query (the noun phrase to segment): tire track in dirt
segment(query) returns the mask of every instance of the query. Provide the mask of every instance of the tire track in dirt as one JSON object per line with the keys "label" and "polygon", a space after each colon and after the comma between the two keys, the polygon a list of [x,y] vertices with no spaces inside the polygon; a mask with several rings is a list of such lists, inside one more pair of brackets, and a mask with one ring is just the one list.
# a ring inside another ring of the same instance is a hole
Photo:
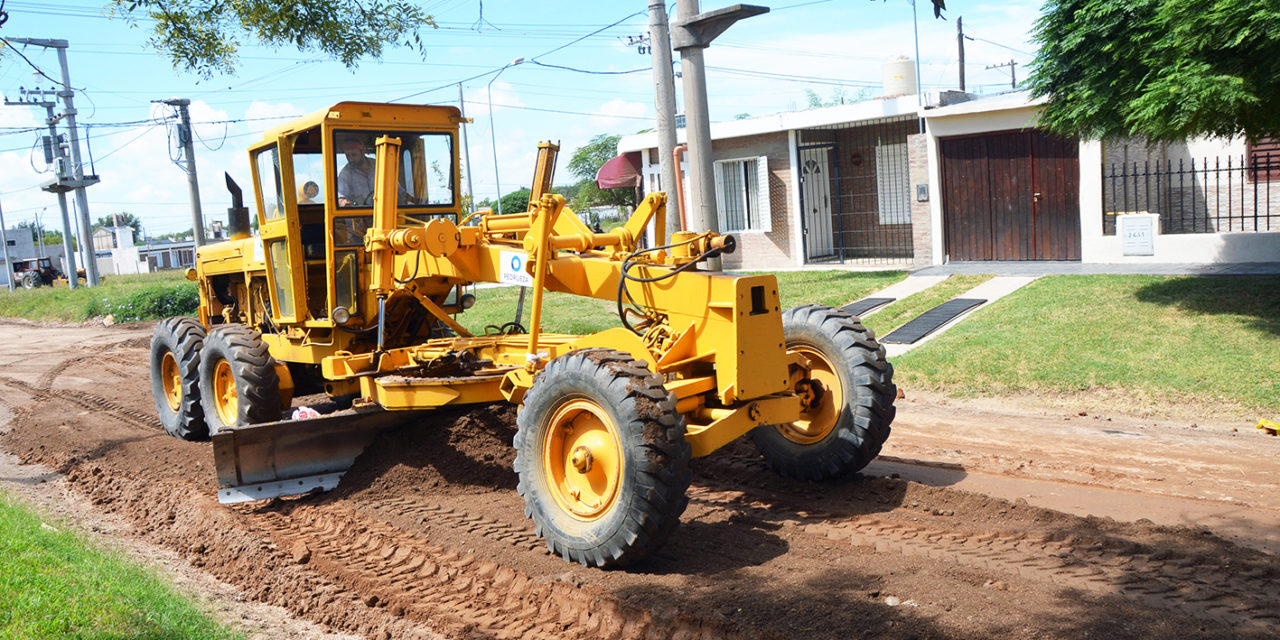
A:
{"label": "tire track in dirt", "polygon": [[[725,624],[679,615],[664,620],[656,618],[652,612],[632,607],[607,594],[583,588],[558,578],[535,578],[496,562],[440,546],[391,524],[336,506],[293,505],[262,514],[260,520],[280,547],[291,550],[293,557],[364,597],[367,605],[387,609],[392,614],[439,625],[450,635],[465,637],[519,638],[603,638],[634,639],[647,638],[718,639],[742,637]],[[473,527],[473,531],[497,535],[496,539],[527,545],[521,530],[454,510],[393,500],[376,505],[406,514],[422,514]]]}
{"label": "tire track in dirt", "polygon": [[515,548],[531,551],[540,551],[549,554],[545,540],[535,535],[531,530],[506,523],[494,519],[468,513],[462,510],[405,498],[389,498],[368,503],[367,508],[374,513],[386,513],[408,518],[419,523],[431,523],[455,527],[462,533],[477,534],[494,541],[511,544]]}
{"label": "tire track in dirt", "polygon": [[49,390],[58,377],[69,369],[77,365],[99,359],[104,354],[116,350],[134,349],[149,346],[150,338],[133,338],[117,342],[83,347],[87,354],[64,360],[43,372],[37,380],[34,386],[43,390]]}
{"label": "tire track in dirt", "polygon": [[[164,428],[154,415],[133,409],[103,397],[78,390],[64,390],[42,387],[9,377],[0,377],[0,382],[23,391],[35,398],[37,402],[52,399],[66,400],[90,411],[100,411],[131,425],[150,430]],[[69,363],[73,364],[80,359],[72,359]],[[65,366],[58,373],[66,370]]]}
{"label": "tire track in dirt", "polygon": [[[1241,632],[1264,633],[1280,625],[1280,607],[1271,596],[1278,573],[1274,566],[1222,566],[1213,558],[1168,551],[1144,551],[1132,542],[1112,538],[1081,545],[1055,538],[1052,534],[998,531],[965,531],[914,522],[910,524],[881,516],[840,514],[824,508],[809,508],[794,497],[698,477],[689,492],[690,502],[730,510],[766,522],[791,521],[806,535],[872,548],[878,553],[889,553],[926,558],[1104,595],[1118,595],[1151,607],[1166,609],[1224,625]],[[715,465],[738,470],[767,471],[766,463],[739,456],[726,456]]]}

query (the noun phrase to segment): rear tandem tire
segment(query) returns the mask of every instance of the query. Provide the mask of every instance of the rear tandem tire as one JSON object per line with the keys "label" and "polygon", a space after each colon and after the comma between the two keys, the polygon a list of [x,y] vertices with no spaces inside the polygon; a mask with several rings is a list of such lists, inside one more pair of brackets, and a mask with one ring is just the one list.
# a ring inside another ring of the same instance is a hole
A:
{"label": "rear tandem tire", "polygon": [[787,352],[802,352],[813,364],[811,377],[835,389],[826,389],[815,405],[806,409],[797,423],[757,427],[750,434],[771,467],[780,474],[803,480],[823,480],[859,471],[877,456],[890,433],[897,390],[892,381],[893,367],[885,358],[884,349],[856,317],[840,310],[818,305],[805,305],[785,311],[782,316]]}
{"label": "rear tandem tire", "polygon": [[198,320],[188,317],[172,317],[157,323],[151,340],[150,375],[156,409],[166,433],[174,437],[191,441],[208,439],[209,434],[200,400],[199,381],[200,352],[206,335],[205,328]]}
{"label": "rear tandem tire", "polygon": [[279,391],[279,376],[275,368],[276,363],[260,333],[245,325],[228,324],[214,327],[206,337],[200,359],[199,377],[201,399],[206,421],[213,436],[228,427],[275,421],[280,419],[283,408]]}
{"label": "rear tandem tire", "polygon": [[624,353],[607,349],[584,349],[553,359],[539,375],[525,397],[517,422],[515,469],[519,477],[518,492],[525,498],[525,512],[552,553],[585,566],[608,567],[636,563],[660,547],[674,531],[688,502],[686,492],[691,481],[691,448],[684,438],[686,426],[683,417],[675,411],[675,397],[664,388],[662,377],[650,372],[646,364]]}

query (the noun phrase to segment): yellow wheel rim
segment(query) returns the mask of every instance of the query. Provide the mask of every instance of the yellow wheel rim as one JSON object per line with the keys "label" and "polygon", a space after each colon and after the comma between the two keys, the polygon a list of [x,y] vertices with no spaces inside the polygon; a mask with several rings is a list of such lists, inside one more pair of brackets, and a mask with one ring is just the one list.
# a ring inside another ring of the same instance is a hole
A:
{"label": "yellow wheel rim", "polygon": [[827,437],[835,427],[839,419],[841,410],[844,406],[844,394],[839,377],[833,365],[821,352],[807,345],[794,345],[788,351],[792,353],[801,353],[811,364],[809,380],[820,385],[821,389],[819,400],[802,410],[800,419],[793,423],[776,425],[784,437],[799,444],[813,444]]}
{"label": "yellow wheel rim", "polygon": [[229,362],[224,359],[218,361],[213,374],[213,381],[214,401],[218,415],[223,424],[228,426],[237,424],[238,416],[238,399],[235,381]]}
{"label": "yellow wheel rim", "polygon": [[172,352],[168,350],[162,358],[160,375],[165,396],[169,407],[172,411],[176,412],[180,409],[182,393],[181,377],[179,368],[176,358]]}
{"label": "yellow wheel rim", "polygon": [[603,517],[617,500],[623,469],[623,456],[617,429],[604,409],[588,399],[572,399],[557,408],[552,415],[543,439],[543,466],[551,494],[562,509],[579,520],[590,521]]}

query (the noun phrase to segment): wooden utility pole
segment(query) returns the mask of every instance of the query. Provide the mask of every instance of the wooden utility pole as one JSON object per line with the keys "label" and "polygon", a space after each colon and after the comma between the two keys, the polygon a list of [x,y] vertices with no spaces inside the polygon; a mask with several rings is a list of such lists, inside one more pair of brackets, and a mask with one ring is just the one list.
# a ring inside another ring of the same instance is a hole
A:
{"label": "wooden utility pole", "polygon": [[1008,67],[1011,75],[1011,88],[1016,90],[1016,67],[1017,63],[1012,59],[1007,63],[986,66],[987,70]]}
{"label": "wooden utility pole", "polygon": [[956,25],[957,27],[957,37],[959,70],[959,90],[965,93],[965,63],[964,36],[962,26],[962,17],[957,17]]}

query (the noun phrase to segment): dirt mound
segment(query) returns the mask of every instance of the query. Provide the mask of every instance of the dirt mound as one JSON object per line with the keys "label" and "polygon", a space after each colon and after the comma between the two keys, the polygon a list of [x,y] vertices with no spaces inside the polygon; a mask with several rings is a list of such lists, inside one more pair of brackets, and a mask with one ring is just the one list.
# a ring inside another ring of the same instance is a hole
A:
{"label": "dirt mound", "polygon": [[517,481],[513,470],[514,450],[511,443],[516,430],[514,406],[502,404],[442,410],[430,413],[418,423],[382,433],[358,458],[344,477],[335,497],[345,497],[359,494],[374,498],[405,493],[452,495],[514,490]]}

